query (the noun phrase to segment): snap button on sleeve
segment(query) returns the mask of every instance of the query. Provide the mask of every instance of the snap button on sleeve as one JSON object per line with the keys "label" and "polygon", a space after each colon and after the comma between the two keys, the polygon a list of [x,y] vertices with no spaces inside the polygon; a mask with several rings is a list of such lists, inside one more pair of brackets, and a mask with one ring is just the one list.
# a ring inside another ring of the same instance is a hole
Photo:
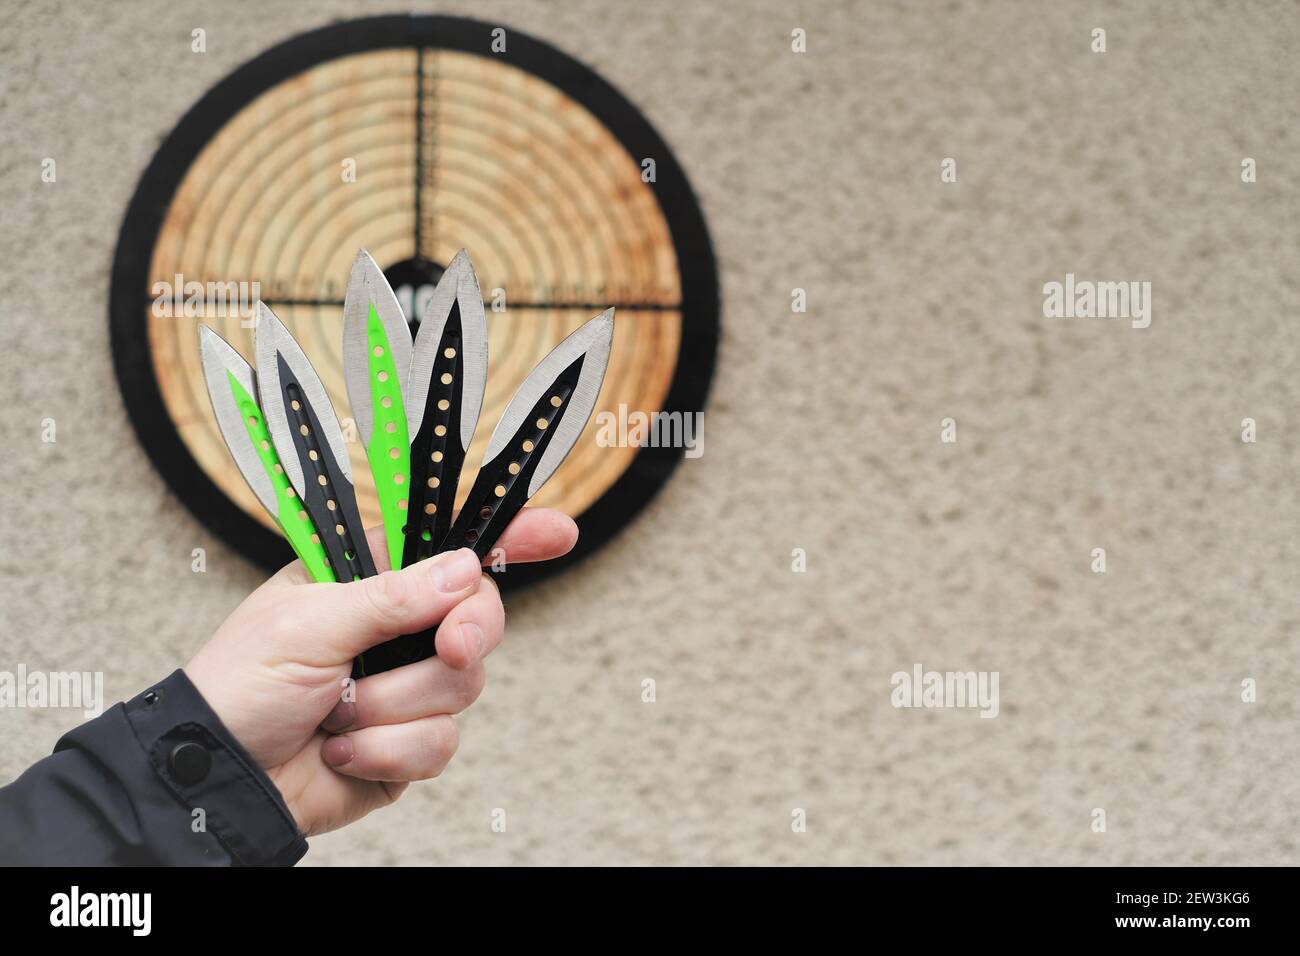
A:
{"label": "snap button on sleeve", "polygon": [[182,784],[195,784],[206,778],[211,767],[212,757],[206,748],[194,741],[182,741],[172,749],[169,759],[170,768],[177,781]]}

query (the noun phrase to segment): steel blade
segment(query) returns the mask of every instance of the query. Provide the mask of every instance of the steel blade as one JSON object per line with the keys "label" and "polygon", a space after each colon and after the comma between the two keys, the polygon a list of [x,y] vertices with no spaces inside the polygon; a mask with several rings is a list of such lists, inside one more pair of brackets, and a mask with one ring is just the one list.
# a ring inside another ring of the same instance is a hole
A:
{"label": "steel blade", "polygon": [[461,408],[458,432],[463,451],[468,450],[479,418],[487,378],[488,348],[485,310],[477,277],[466,250],[461,249],[451,261],[427,303],[416,337],[411,364],[408,422],[411,436],[418,432],[428,408],[424,400],[429,394],[435,367],[443,353],[442,344],[454,304],[458,310],[461,330],[460,358],[463,369],[461,388]]}
{"label": "steel blade", "polygon": [[484,456],[485,463],[495,459],[519,429],[530,412],[558,376],[579,357],[583,360],[581,373],[552,438],[548,443],[529,484],[527,497],[531,498],[557,469],[574,445],[595,408],[608,364],[614,329],[614,309],[610,308],[572,333],[544,358],[518,389],[495,428]]}
{"label": "steel blade", "polygon": [[241,474],[263,507],[274,517],[278,517],[279,504],[274,488],[250,436],[245,416],[239,407],[228,377],[233,377],[246,394],[254,399],[258,395],[254,370],[233,347],[206,325],[199,324],[201,360],[207,389],[217,423],[227,446]]}
{"label": "steel blade", "polygon": [[349,456],[339,423],[325,389],[313,367],[294,338],[269,307],[259,300],[254,309],[257,372],[256,376],[262,408],[275,445],[282,452],[282,463],[300,497],[305,493],[304,473],[300,462],[288,451],[295,446],[284,399],[279,364],[280,358],[292,372],[319,419],[323,437],[344,476],[352,482]]}
{"label": "steel blade", "polygon": [[365,249],[358,251],[350,276],[345,299],[342,350],[345,381],[358,434],[363,445],[369,445],[374,426],[371,368],[373,356],[369,326],[372,307],[380,323],[389,356],[396,371],[403,401],[403,409],[409,418],[408,401],[412,346],[409,327],[394,292],[380,269]]}
{"label": "steel blade", "polygon": [[285,471],[319,532],[335,576],[340,581],[356,580],[376,573],[356,503],[347,450],[339,424],[322,383],[298,344],[265,304],[259,301],[255,310],[256,326],[257,380],[265,418]]}
{"label": "steel blade", "polygon": [[575,445],[595,407],[608,364],[613,334],[613,308],[581,326],[543,359],[515,393],[494,430],[477,477],[461,511],[442,545],[443,551],[468,546],[484,558],[510,521],[555,471]]}
{"label": "steel blade", "polygon": [[396,568],[402,565],[407,520],[410,467],[410,439],[408,433],[408,390],[412,349],[409,328],[387,279],[366,251],[360,250],[353,265],[344,306],[343,357],[345,380],[358,433],[366,453],[382,515],[390,566]]}
{"label": "steel blade", "polygon": [[436,554],[449,529],[465,454],[473,437],[482,404],[487,368],[487,335],[485,315],[478,282],[466,251],[461,249],[448,266],[429,301],[416,338],[412,366],[410,472],[410,498],[402,560],[404,566]]}

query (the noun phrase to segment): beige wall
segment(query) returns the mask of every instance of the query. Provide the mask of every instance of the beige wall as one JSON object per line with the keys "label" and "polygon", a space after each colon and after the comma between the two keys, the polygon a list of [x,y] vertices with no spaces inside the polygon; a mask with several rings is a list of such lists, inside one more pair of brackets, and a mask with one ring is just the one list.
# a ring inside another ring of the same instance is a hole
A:
{"label": "beige wall", "polygon": [[[675,148],[702,200],[720,256],[725,330],[701,459],[687,462],[642,519],[593,561],[510,604],[509,643],[492,659],[488,691],[463,721],[463,750],[443,779],[416,786],[396,807],[314,843],[307,863],[1296,863],[1298,621],[1297,358],[1299,14],[1287,3],[953,4],[745,4],[729,15],[707,4],[519,3],[436,4],[528,30],[587,61],[635,101]],[[108,271],[125,204],[160,138],[211,84],[276,40],[357,12],[353,2],[264,2],[214,13],[206,3],[121,4],[92,15],[83,3],[9,3],[0,37],[0,274],[3,530],[0,668],[102,669],[113,700],[178,667],[260,577],[190,517],[155,474],[126,423],[105,340]],[[1000,672],[1000,716],[890,707],[890,674],[915,665]],[[1116,321],[1042,318],[1042,285],[1065,277],[1153,282],[1154,323],[1141,331]],[[67,711],[0,711],[0,780],[38,759],[77,718]],[[208,29],[208,54],[187,52],[192,27]],[[209,573],[190,573],[191,548],[208,548]],[[44,156],[58,158],[57,186],[38,181]],[[1241,157],[1258,160],[1259,182],[1240,183]],[[39,443],[42,418],[58,420],[58,444]],[[959,182],[940,184],[939,162],[956,157]],[[809,313],[790,313],[794,286],[808,289]],[[1109,53],[1088,51],[1094,26],[1107,29]],[[788,51],[794,26],[808,30],[808,53]],[[1108,573],[1089,571],[1092,548],[1108,549]],[[809,572],[790,573],[791,549],[807,549]],[[941,418],[957,419],[957,443],[939,442]],[[1259,442],[1240,442],[1242,418],[1258,421]],[[791,809],[807,810],[808,833],[791,833]],[[495,807],[508,810],[508,833],[488,829]],[[1258,702],[1240,702],[1242,679],[1258,681]],[[1089,830],[1094,807],[1108,813],[1106,834]],[[658,702],[640,702],[645,677],[657,680]]]}

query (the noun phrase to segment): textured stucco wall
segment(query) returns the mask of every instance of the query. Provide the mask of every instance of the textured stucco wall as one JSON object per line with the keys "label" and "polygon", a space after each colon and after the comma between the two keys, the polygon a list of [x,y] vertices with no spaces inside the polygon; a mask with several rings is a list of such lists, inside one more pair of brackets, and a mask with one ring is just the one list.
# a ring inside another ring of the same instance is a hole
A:
{"label": "textured stucco wall", "polygon": [[[709,216],[724,285],[724,334],[701,459],[689,461],[631,530],[577,571],[510,602],[509,643],[491,659],[488,692],[463,720],[463,750],[442,779],[416,786],[397,806],[313,843],[308,863],[1295,863],[1300,526],[1297,365],[1300,15],[1291,3],[998,3],[616,4],[594,2],[417,4],[415,10],[464,12],[534,33],[588,62],[636,102],[677,151]],[[127,199],[162,135],[211,84],[278,39],[358,12],[349,2],[33,4],[6,2],[0,37],[0,378],[4,382],[0,667],[103,670],[113,700],[178,667],[259,578],[254,569],[210,537],[157,478],[129,429],[110,365],[105,310],[111,254]],[[1154,322],[1144,331],[1113,321],[1043,318],[1041,286],[1065,277],[1153,282]],[[915,665],[1000,672],[1001,714],[891,708],[890,674]],[[78,719],[70,711],[0,711],[0,779],[11,779]],[[190,548],[209,548],[209,573],[190,573]],[[188,53],[192,27],[208,29],[208,54]],[[39,182],[44,156],[58,158],[58,185]],[[942,158],[958,159],[958,183],[939,183]],[[1241,157],[1258,160],[1259,182],[1240,182]],[[794,26],[808,30],[808,53],[789,52]],[[44,417],[58,420],[58,444],[39,442]],[[1092,548],[1108,549],[1108,573],[1090,572]],[[940,419],[957,420],[958,442],[939,442]],[[808,313],[790,313],[794,286],[808,290]],[[1089,52],[1095,26],[1108,30],[1108,53]],[[807,549],[808,573],[791,573],[791,549]],[[1245,416],[1258,421],[1258,443],[1239,441]],[[1240,702],[1242,679],[1258,680],[1258,702]],[[1107,810],[1108,833],[1090,831],[1092,808]],[[807,810],[808,832],[791,833],[791,809]],[[495,807],[508,810],[507,834],[488,827]],[[640,702],[644,677],[657,680],[658,702]]]}

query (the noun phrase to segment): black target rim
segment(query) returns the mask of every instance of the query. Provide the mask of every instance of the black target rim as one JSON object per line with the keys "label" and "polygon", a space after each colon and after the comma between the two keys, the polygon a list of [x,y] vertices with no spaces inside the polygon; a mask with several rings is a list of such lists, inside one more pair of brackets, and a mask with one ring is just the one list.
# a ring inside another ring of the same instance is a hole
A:
{"label": "black target rim", "polygon": [[[155,374],[142,298],[145,294],[155,245],[175,194],[194,160],[230,119],[263,92],[312,67],[345,55],[397,48],[445,49],[500,59],[545,81],[587,109],[633,156],[654,156],[658,181],[650,185],[667,225],[676,256],[680,283],[681,340],[663,412],[702,412],[712,377],[718,343],[720,302],[715,260],[705,220],[684,172],[666,143],[628,99],[591,69],[545,42],[508,27],[508,52],[490,53],[491,32],[500,25],[459,17],[394,15],[344,22],[298,35],[262,53],[223,79],[191,108],[162,143],[143,174],[128,207],[119,236],[112,269],[109,306],[110,339],[116,374],[132,426],[154,465],[181,501],[218,537],[268,571],[277,569],[295,557],[285,540],[234,504],[199,465],[171,421]],[[505,590],[524,587],[567,568],[598,549],[632,521],[668,479],[684,453],[679,448],[640,448],[621,476],[577,518],[581,533],[573,552],[553,561],[512,566],[498,580]]]}

